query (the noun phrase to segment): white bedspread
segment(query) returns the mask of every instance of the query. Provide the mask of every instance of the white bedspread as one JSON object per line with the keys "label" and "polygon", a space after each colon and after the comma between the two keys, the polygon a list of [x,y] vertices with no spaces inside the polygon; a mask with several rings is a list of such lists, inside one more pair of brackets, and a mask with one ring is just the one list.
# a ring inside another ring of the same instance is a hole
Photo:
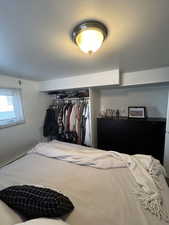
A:
{"label": "white bedspread", "polygon": [[[129,168],[103,169],[99,169],[87,166],[81,166],[61,160],[47,157],[37,154],[31,153],[8,165],[0,169],[0,190],[11,185],[24,184],[36,184],[55,189],[68,196],[72,201],[75,207],[75,210],[63,219],[70,225],[167,225],[168,223],[153,215],[141,205],[133,191],[137,189],[136,181]],[[163,206],[168,213],[169,209],[169,189],[162,174],[156,177],[158,177],[160,185],[158,188],[163,202]],[[74,149],[78,149],[79,146],[61,144],[63,149],[67,149],[74,146]],[[146,165],[150,165],[148,161]]]}
{"label": "white bedspread", "polygon": [[127,167],[127,163],[121,158],[119,153],[115,152],[108,151],[104,151],[92,148],[88,148],[83,146],[71,144],[66,143],[57,141],[51,141],[53,142],[45,143],[40,143],[33,148],[29,153],[35,153],[43,155],[51,158],[55,158],[58,159],[84,166],[88,166],[103,169],[118,168]]}
{"label": "white bedspread", "polygon": [[163,200],[160,192],[160,188],[161,184],[159,178],[160,175],[164,173],[164,168],[160,165],[159,161],[150,156],[142,155],[136,155],[132,156],[112,151],[104,151],[92,148],[88,148],[78,145],[72,145],[65,143],[57,141],[53,141],[48,143],[40,143],[29,153],[35,153],[40,154],[45,156],[62,160],[80,165],[93,167],[101,169],[105,169],[120,168],[128,167],[136,182],[138,187],[134,190],[137,196],[141,201],[142,205],[154,215],[165,221],[169,222],[168,212],[166,210],[163,206]]}

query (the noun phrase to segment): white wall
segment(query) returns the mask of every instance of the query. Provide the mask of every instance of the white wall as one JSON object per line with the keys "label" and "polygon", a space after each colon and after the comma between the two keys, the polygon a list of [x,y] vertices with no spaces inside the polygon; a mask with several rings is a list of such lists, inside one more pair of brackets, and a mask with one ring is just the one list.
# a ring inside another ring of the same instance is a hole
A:
{"label": "white wall", "polygon": [[[22,90],[23,105],[24,109],[25,119],[25,123],[20,125],[10,127],[2,129],[0,129],[0,163],[13,157],[16,155],[21,153],[27,150],[42,139],[42,129],[45,113],[46,110],[51,101],[49,96],[45,94],[39,92],[39,83],[37,82],[25,80],[21,80],[23,84],[20,86]],[[18,79],[5,76],[0,76],[0,87],[19,87]]]}
{"label": "white wall", "polygon": [[169,176],[169,92],[168,94],[168,103],[167,118],[166,132],[165,145],[165,150],[164,161],[164,165],[167,172],[168,178]]}
{"label": "white wall", "polygon": [[119,109],[122,113],[123,116],[127,116],[128,110],[128,106],[146,106],[147,108],[149,118],[150,117],[166,117],[167,111],[168,92],[169,88],[168,86],[156,86],[152,87],[148,86],[141,87],[137,86],[139,87],[129,87],[113,89],[111,88],[105,89],[101,89],[100,92],[100,104],[101,110],[105,110],[106,108]]}

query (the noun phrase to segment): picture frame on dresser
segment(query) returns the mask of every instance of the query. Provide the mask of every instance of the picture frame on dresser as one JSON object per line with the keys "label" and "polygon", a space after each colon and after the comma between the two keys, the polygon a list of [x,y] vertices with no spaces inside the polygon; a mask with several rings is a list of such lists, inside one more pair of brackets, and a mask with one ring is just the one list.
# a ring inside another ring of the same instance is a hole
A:
{"label": "picture frame on dresser", "polygon": [[145,119],[147,118],[146,107],[144,106],[129,106],[128,109],[128,118],[131,119]]}

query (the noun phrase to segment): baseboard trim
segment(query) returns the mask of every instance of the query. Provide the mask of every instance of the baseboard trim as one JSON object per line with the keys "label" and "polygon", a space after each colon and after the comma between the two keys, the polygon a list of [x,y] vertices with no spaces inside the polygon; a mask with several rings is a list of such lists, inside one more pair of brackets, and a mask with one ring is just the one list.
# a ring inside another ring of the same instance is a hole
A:
{"label": "baseboard trim", "polygon": [[10,159],[0,163],[0,168],[7,166],[9,164],[10,164],[23,157],[27,154],[27,152],[23,152],[25,153],[22,153]]}

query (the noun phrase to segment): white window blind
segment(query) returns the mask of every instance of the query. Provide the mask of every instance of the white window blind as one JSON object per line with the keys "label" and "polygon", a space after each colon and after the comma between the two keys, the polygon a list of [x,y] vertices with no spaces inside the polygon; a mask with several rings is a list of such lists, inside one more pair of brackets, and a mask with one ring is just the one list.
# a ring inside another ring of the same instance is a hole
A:
{"label": "white window blind", "polygon": [[2,128],[8,126],[19,124],[24,122],[24,117],[22,104],[21,93],[21,89],[13,89],[15,88],[8,89],[4,89],[0,88],[0,128]]}

